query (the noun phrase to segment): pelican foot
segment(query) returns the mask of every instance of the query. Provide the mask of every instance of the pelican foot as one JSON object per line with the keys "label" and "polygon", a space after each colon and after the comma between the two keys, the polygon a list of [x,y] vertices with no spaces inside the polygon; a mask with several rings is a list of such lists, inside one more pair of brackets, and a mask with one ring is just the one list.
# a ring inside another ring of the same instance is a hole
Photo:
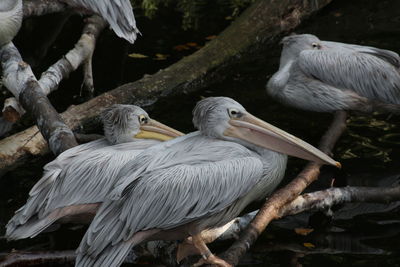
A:
{"label": "pelican foot", "polygon": [[212,264],[210,265],[215,265],[223,267],[232,267],[234,266],[228,263],[224,260],[212,254],[207,257],[208,258],[203,258],[198,261],[198,262],[193,265],[193,267],[198,267],[207,264],[207,265]]}
{"label": "pelican foot", "polygon": [[193,245],[192,241],[188,238],[178,245],[177,252],[177,262],[179,263],[185,258],[191,255],[201,255],[201,252]]}
{"label": "pelican foot", "polygon": [[219,266],[224,267],[233,267],[230,264],[218,257],[213,254],[208,248],[201,236],[201,234],[195,234],[197,235],[192,235],[192,243],[194,247],[196,247],[202,256],[202,257],[203,258],[193,265],[194,267],[201,266],[205,264],[210,264]]}

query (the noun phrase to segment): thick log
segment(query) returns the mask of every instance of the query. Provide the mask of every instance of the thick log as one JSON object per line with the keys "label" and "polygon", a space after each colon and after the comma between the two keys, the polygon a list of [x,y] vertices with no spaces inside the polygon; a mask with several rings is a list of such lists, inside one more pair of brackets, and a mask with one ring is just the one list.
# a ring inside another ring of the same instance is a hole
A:
{"label": "thick log", "polygon": [[[135,82],[124,85],[78,106],[72,107],[61,115],[71,129],[75,130],[84,126],[86,122],[90,121],[104,108],[115,103],[129,103],[141,105],[151,103],[162,96],[199,90],[208,86],[217,78],[222,79],[228,75],[232,64],[234,64],[259,57],[259,53],[268,45],[276,43],[281,35],[295,28],[305,18],[332,1],[330,0],[284,0],[280,1],[272,0],[258,0],[251,6],[236,20],[216,38],[194,54],[184,58],[166,69]],[[35,156],[46,151],[45,143],[38,136],[36,145],[30,141],[33,136],[37,136],[37,132],[31,128],[24,133],[20,133],[0,141],[0,146],[12,147],[13,151],[5,149],[0,149],[0,170],[14,165],[30,155],[29,150],[25,150],[26,146],[37,148]]]}
{"label": "thick log", "polygon": [[[250,224],[248,226],[242,233],[239,238],[228,250],[224,252],[222,256],[225,260],[233,265],[237,265],[240,259],[246,252],[250,248],[272,220],[280,218],[282,208],[298,197],[306,187],[318,178],[320,172],[321,164],[310,162],[297,176],[297,177],[284,187],[277,191],[266,201]],[[337,111],[335,114],[334,120],[328,130],[322,138],[319,147],[319,149],[327,154],[331,154],[334,145],[346,128],[346,118],[347,116],[345,111]]]}

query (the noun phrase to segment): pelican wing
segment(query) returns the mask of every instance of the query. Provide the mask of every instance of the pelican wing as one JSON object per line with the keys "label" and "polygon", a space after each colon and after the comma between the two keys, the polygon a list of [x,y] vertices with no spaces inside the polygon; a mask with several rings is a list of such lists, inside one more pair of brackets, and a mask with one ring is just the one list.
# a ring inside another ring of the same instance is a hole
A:
{"label": "pelican wing", "polygon": [[129,0],[68,0],[78,6],[82,7],[90,11],[98,14],[105,20],[110,24],[110,26],[118,36],[125,39],[131,43],[135,41],[139,32],[136,26],[136,23],[131,4]]}
{"label": "pelican wing", "polygon": [[47,215],[55,209],[73,205],[88,204],[102,202],[113,186],[116,180],[118,173],[122,167],[140,153],[144,149],[159,142],[160,141],[150,140],[144,140],[119,144],[102,148],[77,158],[62,171],[59,178],[54,183],[47,197],[45,209],[41,211],[41,217]]}
{"label": "pelican wing", "polygon": [[366,48],[370,52],[358,52],[350,49],[314,50],[308,50],[301,52],[298,61],[298,65],[305,74],[310,77],[332,86],[345,90],[352,90],[362,96],[384,102],[395,104],[400,104],[400,75],[398,70],[386,60],[381,58],[390,58],[388,54],[381,53],[377,50],[374,52]]}
{"label": "pelican wing", "polygon": [[[109,191],[112,187],[120,168],[144,149],[159,142],[154,140],[144,140],[139,142],[124,143],[112,146],[106,146],[92,151],[88,150],[80,150],[74,149],[77,153],[72,161],[71,158],[74,154],[69,153],[70,158],[63,154],[62,160],[57,162],[59,167],[57,171],[49,172],[53,176],[44,176],[41,181],[41,186],[35,190],[36,193],[29,198],[27,202],[10,221],[7,227],[7,234],[9,239],[16,239],[36,236],[38,234],[60,218],[70,215],[74,212],[73,205],[95,204],[103,201]],[[73,207],[64,211],[58,210],[65,207]],[[46,167],[56,165],[56,162],[49,163]],[[103,144],[99,141],[94,142]],[[109,145],[107,142],[103,143]]]}
{"label": "pelican wing", "polygon": [[19,238],[18,234],[16,231],[19,227],[35,216],[43,206],[53,184],[57,179],[64,168],[76,158],[80,158],[81,156],[93,151],[110,145],[106,139],[100,139],[95,141],[94,141],[77,146],[67,150],[62,153],[54,160],[44,166],[44,173],[42,177],[32,188],[29,193],[29,197],[25,205],[16,211],[14,217],[7,223],[7,238]]}
{"label": "pelican wing", "polygon": [[370,54],[379,58],[386,61],[391,64],[396,68],[400,68],[400,56],[396,53],[392,51],[384,49],[374,48],[376,47],[364,46],[336,42],[328,41],[321,41],[322,45],[324,48],[333,49],[339,49],[337,48],[348,50],[354,52]]}
{"label": "pelican wing", "polygon": [[[120,199],[114,200],[107,200],[101,207],[84,237],[78,250],[77,266],[106,266],[111,261],[116,266],[124,259],[131,246],[135,245],[134,235],[141,231],[155,229],[171,229],[196,220],[222,211],[251,190],[263,176],[263,164],[261,160],[244,147],[233,143],[220,141],[209,144],[203,143],[191,151],[187,150],[181,155],[169,152],[181,158],[184,163],[180,164],[173,163],[166,168],[145,169],[138,175],[137,179],[127,178],[133,180],[125,189]],[[145,151],[134,160],[140,161]],[[165,154],[154,157],[166,157]],[[196,158],[191,162],[190,157]]]}

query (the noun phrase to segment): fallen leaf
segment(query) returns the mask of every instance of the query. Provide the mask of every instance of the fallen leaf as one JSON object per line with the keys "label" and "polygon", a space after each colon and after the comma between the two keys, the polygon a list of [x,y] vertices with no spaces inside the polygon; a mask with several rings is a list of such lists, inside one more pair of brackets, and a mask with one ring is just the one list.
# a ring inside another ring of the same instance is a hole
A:
{"label": "fallen leaf", "polygon": [[296,234],[305,236],[314,231],[314,229],[308,228],[295,228],[294,230]]}
{"label": "fallen leaf", "polygon": [[132,53],[128,55],[129,57],[134,58],[148,58],[148,56],[142,54],[136,53]]}
{"label": "fallen leaf", "polygon": [[311,243],[303,243],[303,246],[309,248],[316,248],[314,247],[316,246]]}
{"label": "fallen leaf", "polygon": [[155,57],[154,60],[166,60],[169,56],[170,55],[157,53],[156,55],[155,53]]}
{"label": "fallen leaf", "polygon": [[191,48],[186,45],[177,45],[172,48],[177,51],[189,50]]}
{"label": "fallen leaf", "polygon": [[211,40],[216,38],[218,36],[214,35],[211,35],[204,38],[207,40]]}
{"label": "fallen leaf", "polygon": [[190,42],[186,43],[187,46],[192,47],[196,47],[197,45],[197,43],[193,42]]}

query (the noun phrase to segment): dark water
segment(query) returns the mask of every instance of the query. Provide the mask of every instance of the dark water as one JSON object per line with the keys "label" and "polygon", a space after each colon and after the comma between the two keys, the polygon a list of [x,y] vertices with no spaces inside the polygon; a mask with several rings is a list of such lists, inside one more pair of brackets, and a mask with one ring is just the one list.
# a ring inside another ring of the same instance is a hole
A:
{"label": "dark water", "polygon": [[[263,235],[242,262],[245,265],[295,266],[299,264],[306,266],[331,266],[339,264],[343,266],[400,266],[400,217],[398,205],[347,205],[333,208],[334,218],[330,218],[323,213],[301,215],[287,218],[273,224]],[[250,112],[315,145],[330,123],[331,115],[300,111],[280,105],[269,98],[264,91],[265,83],[277,68],[281,48],[277,45],[268,49],[255,64],[243,65],[227,80],[195,93],[161,99],[149,110],[151,116],[185,132],[191,131],[191,110],[197,100],[204,96],[223,95],[233,97],[244,105]],[[139,16],[139,22],[143,35],[134,46],[128,46],[108,31],[99,41],[94,60],[95,84],[98,94],[125,82],[132,81],[163,68],[196,50],[196,46],[178,52],[172,47],[194,41],[199,46],[204,45],[207,36],[217,34],[230,22],[222,20],[202,30],[182,32],[179,18],[166,11],[158,20],[153,21]],[[348,122],[348,129],[335,147],[335,158],[342,162],[343,170],[324,169],[320,179],[312,186],[312,190],[326,188],[335,176],[337,186],[349,185],[388,186],[400,183],[400,117],[377,114],[368,117],[353,113]],[[317,15],[296,29],[296,33],[313,33],[322,39],[375,46],[400,52],[400,1],[338,0],[324,9]],[[7,173],[0,181],[0,203],[6,203],[0,206],[0,234],[4,233],[3,226],[12,215],[13,211],[25,202],[27,192],[40,176],[42,165],[51,160],[50,155],[46,159],[34,160],[14,171]],[[18,39],[25,56],[38,66],[34,69],[39,73],[49,64],[70,48],[79,36],[80,17],[72,17],[64,27],[63,31],[71,35],[60,35],[41,60],[35,44],[27,45],[27,40],[33,36],[32,29],[59,19],[56,15],[30,21]],[[59,231],[41,236],[32,240],[8,243],[0,239],[0,251],[9,251],[13,248],[27,250],[48,250],[75,249],[84,230],[65,227]],[[61,112],[71,103],[79,103],[84,100],[80,95],[80,71],[72,75],[70,80],[63,82],[62,88],[50,98]],[[291,159],[287,170],[286,181],[294,177],[305,163],[300,160]],[[314,228],[313,232],[306,236],[296,235],[292,228]],[[125,53],[140,53],[150,57],[142,59],[128,58]],[[167,55],[165,60],[157,59],[156,53]],[[31,122],[27,117],[20,127]],[[218,245],[216,249],[223,250],[225,245]]]}

